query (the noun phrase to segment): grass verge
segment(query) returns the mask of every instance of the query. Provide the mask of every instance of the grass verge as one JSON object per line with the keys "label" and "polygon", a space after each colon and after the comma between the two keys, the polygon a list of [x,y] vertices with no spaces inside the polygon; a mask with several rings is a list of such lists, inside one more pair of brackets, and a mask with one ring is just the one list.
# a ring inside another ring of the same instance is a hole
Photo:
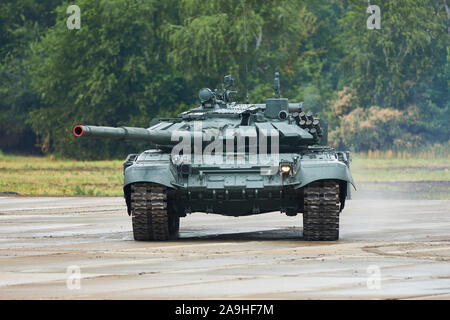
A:
{"label": "grass verge", "polygon": [[17,193],[21,195],[76,196],[117,196],[122,195],[123,174],[122,169],[122,165],[123,161],[119,160],[105,161],[90,161],[56,160],[52,156],[44,157],[18,156],[4,155],[0,157],[0,192],[8,192]]}
{"label": "grass verge", "polygon": [[[97,161],[80,161],[55,159],[51,156],[42,157],[6,155],[0,153],[0,193],[16,193],[22,195],[67,196],[122,196],[123,173],[122,168],[123,160]],[[405,189],[401,185],[414,184],[415,189],[423,194],[419,198],[450,199],[450,192],[447,187],[450,180],[450,158],[444,156],[431,159],[410,154],[392,155],[392,153],[374,155],[369,153],[363,154],[353,154],[351,169],[355,182],[376,188],[396,188]]]}

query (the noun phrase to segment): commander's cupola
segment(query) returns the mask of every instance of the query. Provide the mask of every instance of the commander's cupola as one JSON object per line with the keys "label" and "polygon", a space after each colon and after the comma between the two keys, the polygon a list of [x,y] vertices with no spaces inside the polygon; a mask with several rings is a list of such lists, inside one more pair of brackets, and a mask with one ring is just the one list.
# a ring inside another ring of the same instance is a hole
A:
{"label": "commander's cupola", "polygon": [[268,118],[274,118],[285,119],[288,117],[289,107],[288,98],[280,98],[280,86],[279,73],[277,72],[275,73],[274,86],[275,98],[270,98],[266,100],[266,107],[264,115]]}

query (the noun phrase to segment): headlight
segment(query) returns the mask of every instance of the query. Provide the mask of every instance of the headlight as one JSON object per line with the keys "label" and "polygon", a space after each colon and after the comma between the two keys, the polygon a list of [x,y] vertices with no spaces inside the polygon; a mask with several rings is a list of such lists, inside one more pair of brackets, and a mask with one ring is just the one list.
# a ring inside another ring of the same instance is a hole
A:
{"label": "headlight", "polygon": [[281,165],[280,169],[283,174],[288,174],[291,170],[292,169],[291,165],[287,164],[282,164],[284,165]]}

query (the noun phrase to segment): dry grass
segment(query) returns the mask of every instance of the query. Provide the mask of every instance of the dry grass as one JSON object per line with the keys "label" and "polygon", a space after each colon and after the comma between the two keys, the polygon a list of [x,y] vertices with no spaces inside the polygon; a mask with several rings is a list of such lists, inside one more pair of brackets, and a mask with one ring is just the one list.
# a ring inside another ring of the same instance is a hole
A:
{"label": "dry grass", "polygon": [[123,175],[122,172],[122,161],[118,160],[108,161],[90,161],[56,160],[51,157],[5,156],[0,156],[0,192],[15,192],[22,195],[53,195],[57,196],[72,195],[115,196],[122,194]]}
{"label": "dry grass", "polygon": [[395,152],[389,151],[370,151],[367,153],[362,153],[354,154],[351,166],[351,170],[355,180],[363,182],[380,182],[399,181],[403,182],[410,181],[450,181],[450,156],[438,156],[434,151],[413,152]]}
{"label": "dry grass", "polygon": [[388,150],[384,151],[378,150],[370,150],[366,153],[358,153],[357,156],[359,158],[374,159],[385,159],[383,160],[392,159],[419,159],[426,160],[447,159],[447,162],[450,158],[450,150],[448,150],[448,146],[440,148],[437,148],[433,150],[424,150],[415,152],[407,151],[398,151]]}
{"label": "dry grass", "polygon": [[[0,153],[0,192],[13,192],[23,195],[40,195],[69,196],[84,195],[101,196],[118,196],[122,195],[123,174],[122,169],[122,160],[102,161],[89,161],[57,160],[50,156],[46,157],[37,157],[4,155]],[[354,154],[351,169],[355,182],[383,182],[450,181],[450,156],[438,157],[431,153],[401,153],[389,151],[381,152],[377,150],[363,154]]]}

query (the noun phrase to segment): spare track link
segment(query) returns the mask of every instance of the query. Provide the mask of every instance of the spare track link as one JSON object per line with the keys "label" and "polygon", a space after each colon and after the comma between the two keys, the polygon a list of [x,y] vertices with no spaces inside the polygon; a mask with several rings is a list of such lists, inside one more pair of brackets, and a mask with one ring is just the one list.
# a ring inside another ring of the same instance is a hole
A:
{"label": "spare track link", "polygon": [[169,219],[167,209],[167,187],[153,183],[134,183],[131,187],[131,199],[132,221],[134,239],[139,241],[154,240],[164,241],[169,239]]}
{"label": "spare track link", "polygon": [[311,183],[304,188],[304,202],[303,225],[303,235],[305,240],[310,241],[334,241],[339,239],[339,214],[340,210],[339,189],[339,183],[333,180],[322,180]]}

